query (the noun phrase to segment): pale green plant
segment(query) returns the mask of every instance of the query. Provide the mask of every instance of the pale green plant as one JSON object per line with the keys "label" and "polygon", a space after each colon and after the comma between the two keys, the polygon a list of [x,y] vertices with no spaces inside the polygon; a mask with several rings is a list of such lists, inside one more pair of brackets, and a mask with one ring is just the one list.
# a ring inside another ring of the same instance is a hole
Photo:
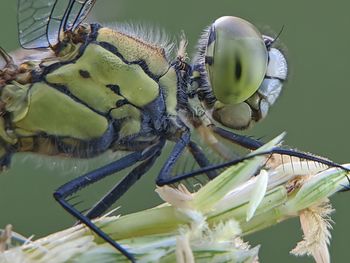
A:
{"label": "pale green plant", "polygon": [[[317,263],[325,263],[330,262],[328,247],[330,236],[330,214],[332,210],[328,197],[344,188],[348,183],[347,173],[343,170],[333,168],[329,169],[311,162],[290,158],[288,162],[278,160],[278,156],[269,157],[261,153],[269,151],[282,140],[283,134],[249,155],[252,157],[231,167],[194,193],[190,193],[182,184],[178,188],[160,187],[156,190],[165,203],[154,208],[123,216],[115,216],[107,215],[94,221],[97,225],[136,256],[137,262],[258,262],[259,246],[251,247],[242,241],[243,237],[289,218],[299,216],[304,234],[304,238],[291,252],[296,255],[312,255]],[[52,263],[69,262],[128,262],[125,258],[84,226],[79,225],[34,241],[29,240],[21,246],[9,248],[0,254],[0,262],[8,263],[25,262],[31,263],[48,262]],[[2,245],[7,244],[10,237],[7,230],[7,236],[3,237]]]}

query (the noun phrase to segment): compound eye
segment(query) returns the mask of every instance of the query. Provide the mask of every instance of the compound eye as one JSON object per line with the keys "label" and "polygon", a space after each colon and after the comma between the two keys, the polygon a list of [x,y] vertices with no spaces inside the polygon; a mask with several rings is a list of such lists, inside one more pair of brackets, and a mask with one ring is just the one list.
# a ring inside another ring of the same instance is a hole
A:
{"label": "compound eye", "polygon": [[217,19],[212,25],[209,33],[208,44],[206,52],[206,67],[209,74],[209,80],[215,97],[221,102],[225,104],[235,104],[243,102],[255,93],[263,80],[267,70],[268,54],[264,40],[260,32],[250,23],[240,18],[228,16]]}

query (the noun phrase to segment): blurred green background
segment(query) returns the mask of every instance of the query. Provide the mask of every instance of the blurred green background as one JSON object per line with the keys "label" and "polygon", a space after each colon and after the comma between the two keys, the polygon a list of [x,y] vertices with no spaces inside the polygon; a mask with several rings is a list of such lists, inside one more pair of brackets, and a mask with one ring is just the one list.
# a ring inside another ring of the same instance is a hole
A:
{"label": "blurred green background", "polygon": [[[348,119],[348,99],[350,95],[349,79],[350,75],[349,59],[350,29],[350,1],[308,1],[302,2],[269,0],[261,1],[242,1],[179,0],[175,1],[153,0],[144,1],[110,0],[98,0],[91,16],[99,22],[133,22],[143,24],[157,25],[166,30],[170,36],[179,36],[179,31],[184,30],[189,40],[189,55],[193,53],[195,44],[203,28],[222,15],[234,15],[247,19],[258,27],[262,32],[276,34],[284,24],[284,30],[280,38],[290,65],[290,76],[282,95],[265,120],[246,133],[259,137],[271,138],[284,131],[288,132],[286,143],[293,147],[324,156],[341,163],[350,162],[348,133],[350,126]],[[27,236],[33,234],[40,236],[69,226],[74,222],[52,198],[52,193],[57,187],[86,170],[98,166],[101,159],[87,162],[63,161],[26,154],[15,156],[11,170],[0,175],[0,228],[11,222],[14,226],[15,231]],[[298,220],[294,219],[247,238],[254,244],[262,243],[260,255],[261,262],[314,262],[311,258],[296,258],[287,254],[302,237]],[[337,211],[333,216],[335,222],[330,250],[333,262],[348,262],[348,237],[350,233],[348,226],[350,215],[348,207],[349,193],[340,193],[331,199]],[[18,48],[16,25],[16,0],[0,0],[0,44],[7,52]],[[147,176],[118,204],[123,206],[121,212],[125,213],[148,207],[160,201],[154,193],[154,176]],[[89,193],[91,200],[100,196],[92,187]],[[101,189],[116,181],[112,179],[99,185]],[[157,172],[156,166],[152,174]],[[103,155],[102,159],[109,158]]]}

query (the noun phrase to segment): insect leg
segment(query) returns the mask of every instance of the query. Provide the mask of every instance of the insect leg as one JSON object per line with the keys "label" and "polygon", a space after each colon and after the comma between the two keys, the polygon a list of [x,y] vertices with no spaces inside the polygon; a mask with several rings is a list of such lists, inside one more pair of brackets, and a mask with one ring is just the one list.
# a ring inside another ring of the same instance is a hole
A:
{"label": "insect leg", "polygon": [[235,132],[228,131],[219,127],[213,126],[211,126],[212,131],[222,137],[228,140],[245,148],[252,150],[254,150],[262,146],[263,146],[264,143],[256,139],[242,135],[234,133]]}
{"label": "insect leg", "polygon": [[147,150],[143,152],[134,152],[112,163],[93,171],[83,175],[65,184],[56,190],[54,194],[54,197],[59,204],[69,213],[87,226],[94,232],[103,239],[114,247],[119,251],[132,262],[136,262],[133,256],[120,245],[112,239],[105,233],[94,224],[91,221],[91,220],[82,214],[70,204],[66,201],[66,197],[95,182],[99,181],[107,176],[129,167],[137,162],[150,158],[159,147],[160,146],[156,145]]}
{"label": "insect leg", "polygon": [[124,177],[122,181],[117,183],[105,196],[92,207],[86,215],[86,217],[92,219],[100,216],[120,198],[127,190],[151,168],[156,160],[159,156],[165,143],[159,144],[158,149],[154,149],[153,155],[132,170],[128,175]]}
{"label": "insect leg", "polygon": [[[237,134],[233,132],[214,126],[210,128],[214,131],[213,132],[226,139],[245,148],[249,149],[254,150],[262,146],[264,143],[256,139],[249,137]],[[316,156],[295,150],[286,148],[279,147],[275,147],[271,152],[277,154],[286,155],[316,162],[321,163],[330,167],[335,167],[340,168],[347,171],[350,171],[349,169],[341,165],[321,157]]]}
{"label": "insect leg", "polygon": [[260,155],[267,155],[272,154],[272,151],[268,151],[266,152],[262,152],[256,155],[251,155],[229,161],[223,163],[217,164],[212,164],[205,167],[202,167],[194,171],[187,173],[176,175],[171,176],[167,176],[165,180],[160,181],[158,182],[157,180],[157,185],[160,186],[176,183],[193,177],[202,174],[207,174],[210,172],[214,172],[220,169],[231,166]]}
{"label": "insect leg", "polygon": [[[191,172],[182,174],[174,175],[170,176],[169,173],[167,175],[161,175],[163,176],[162,180],[157,180],[157,183],[159,186],[176,183],[193,177],[202,174],[207,174],[211,172],[217,171],[220,169],[234,165],[249,159],[257,155],[250,155],[241,158],[237,158],[220,164],[209,164],[206,166],[199,165],[202,167],[201,168]],[[350,171],[349,169],[341,165],[331,161],[324,158],[301,152],[291,149],[287,149],[280,147],[276,147],[271,150],[266,152],[259,153],[259,155],[267,155],[278,154],[292,156],[302,159],[308,160],[324,164],[331,167],[336,167],[348,171]],[[217,134],[226,139],[243,147],[253,150],[260,147],[264,144],[258,140],[231,132],[218,127],[212,127],[212,130]]]}
{"label": "insect leg", "polygon": [[176,143],[172,150],[170,155],[163,166],[156,180],[156,184],[158,185],[162,185],[167,184],[169,178],[171,178],[171,171],[174,166],[181,155],[181,154],[185,148],[190,142],[190,136],[189,132],[184,132],[181,136]]}
{"label": "insect leg", "polygon": [[[190,142],[188,145],[188,148],[190,152],[193,156],[196,161],[200,167],[208,167],[210,164],[209,160],[206,157],[203,151],[202,150],[195,142],[191,141]],[[208,171],[206,174],[210,180],[216,177],[217,175],[218,174],[214,171]]]}

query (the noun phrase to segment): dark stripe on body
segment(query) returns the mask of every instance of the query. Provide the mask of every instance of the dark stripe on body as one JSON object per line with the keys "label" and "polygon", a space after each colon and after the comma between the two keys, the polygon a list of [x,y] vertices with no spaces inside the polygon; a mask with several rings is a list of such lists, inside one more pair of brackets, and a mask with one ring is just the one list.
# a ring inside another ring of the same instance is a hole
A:
{"label": "dark stripe on body", "polygon": [[97,110],[88,105],[88,104],[77,97],[73,94],[71,92],[66,86],[59,84],[53,84],[45,80],[43,81],[49,86],[57,90],[66,95],[75,101],[83,105],[88,108],[94,112],[107,118],[108,116],[108,112],[104,113]]}
{"label": "dark stripe on body", "polygon": [[120,58],[125,64],[130,65],[139,65],[147,75],[157,82],[159,81],[160,76],[153,74],[149,69],[147,64],[144,60],[128,61],[124,58],[122,54],[118,51],[117,47],[114,46],[107,42],[96,42],[96,44],[100,45],[100,46],[109,51]]}
{"label": "dark stripe on body", "polygon": [[120,88],[119,85],[113,84],[109,84],[105,86],[108,88],[116,94],[120,96],[122,96],[120,92]]}
{"label": "dark stripe on body", "polygon": [[[21,150],[21,139],[32,138],[31,148],[25,151],[38,152],[41,145],[40,139],[47,139],[49,144],[51,144],[57,152],[70,155],[70,156],[78,158],[88,158],[96,156],[101,153],[109,149],[112,143],[118,140],[118,132],[112,123],[109,123],[108,129],[106,131],[101,137],[88,140],[83,140],[68,136],[62,136],[50,135],[46,133],[41,132],[36,135],[32,136],[17,136],[19,140],[16,151]],[[71,139],[76,141],[77,145],[70,145],[64,142],[65,139]],[[1,158],[0,163],[1,165]]]}
{"label": "dark stripe on body", "polygon": [[117,108],[121,107],[126,104],[130,104],[129,103],[127,99],[122,99],[120,100],[119,100],[116,102],[116,106]]}
{"label": "dark stripe on body", "polygon": [[115,131],[114,127],[110,122],[108,128],[106,131],[101,137],[92,139],[87,141],[76,139],[79,143],[79,147],[68,145],[61,140],[57,140],[57,147],[60,152],[72,154],[74,158],[75,157],[86,158],[93,157],[105,151],[109,148],[112,143],[118,139],[118,131]]}

